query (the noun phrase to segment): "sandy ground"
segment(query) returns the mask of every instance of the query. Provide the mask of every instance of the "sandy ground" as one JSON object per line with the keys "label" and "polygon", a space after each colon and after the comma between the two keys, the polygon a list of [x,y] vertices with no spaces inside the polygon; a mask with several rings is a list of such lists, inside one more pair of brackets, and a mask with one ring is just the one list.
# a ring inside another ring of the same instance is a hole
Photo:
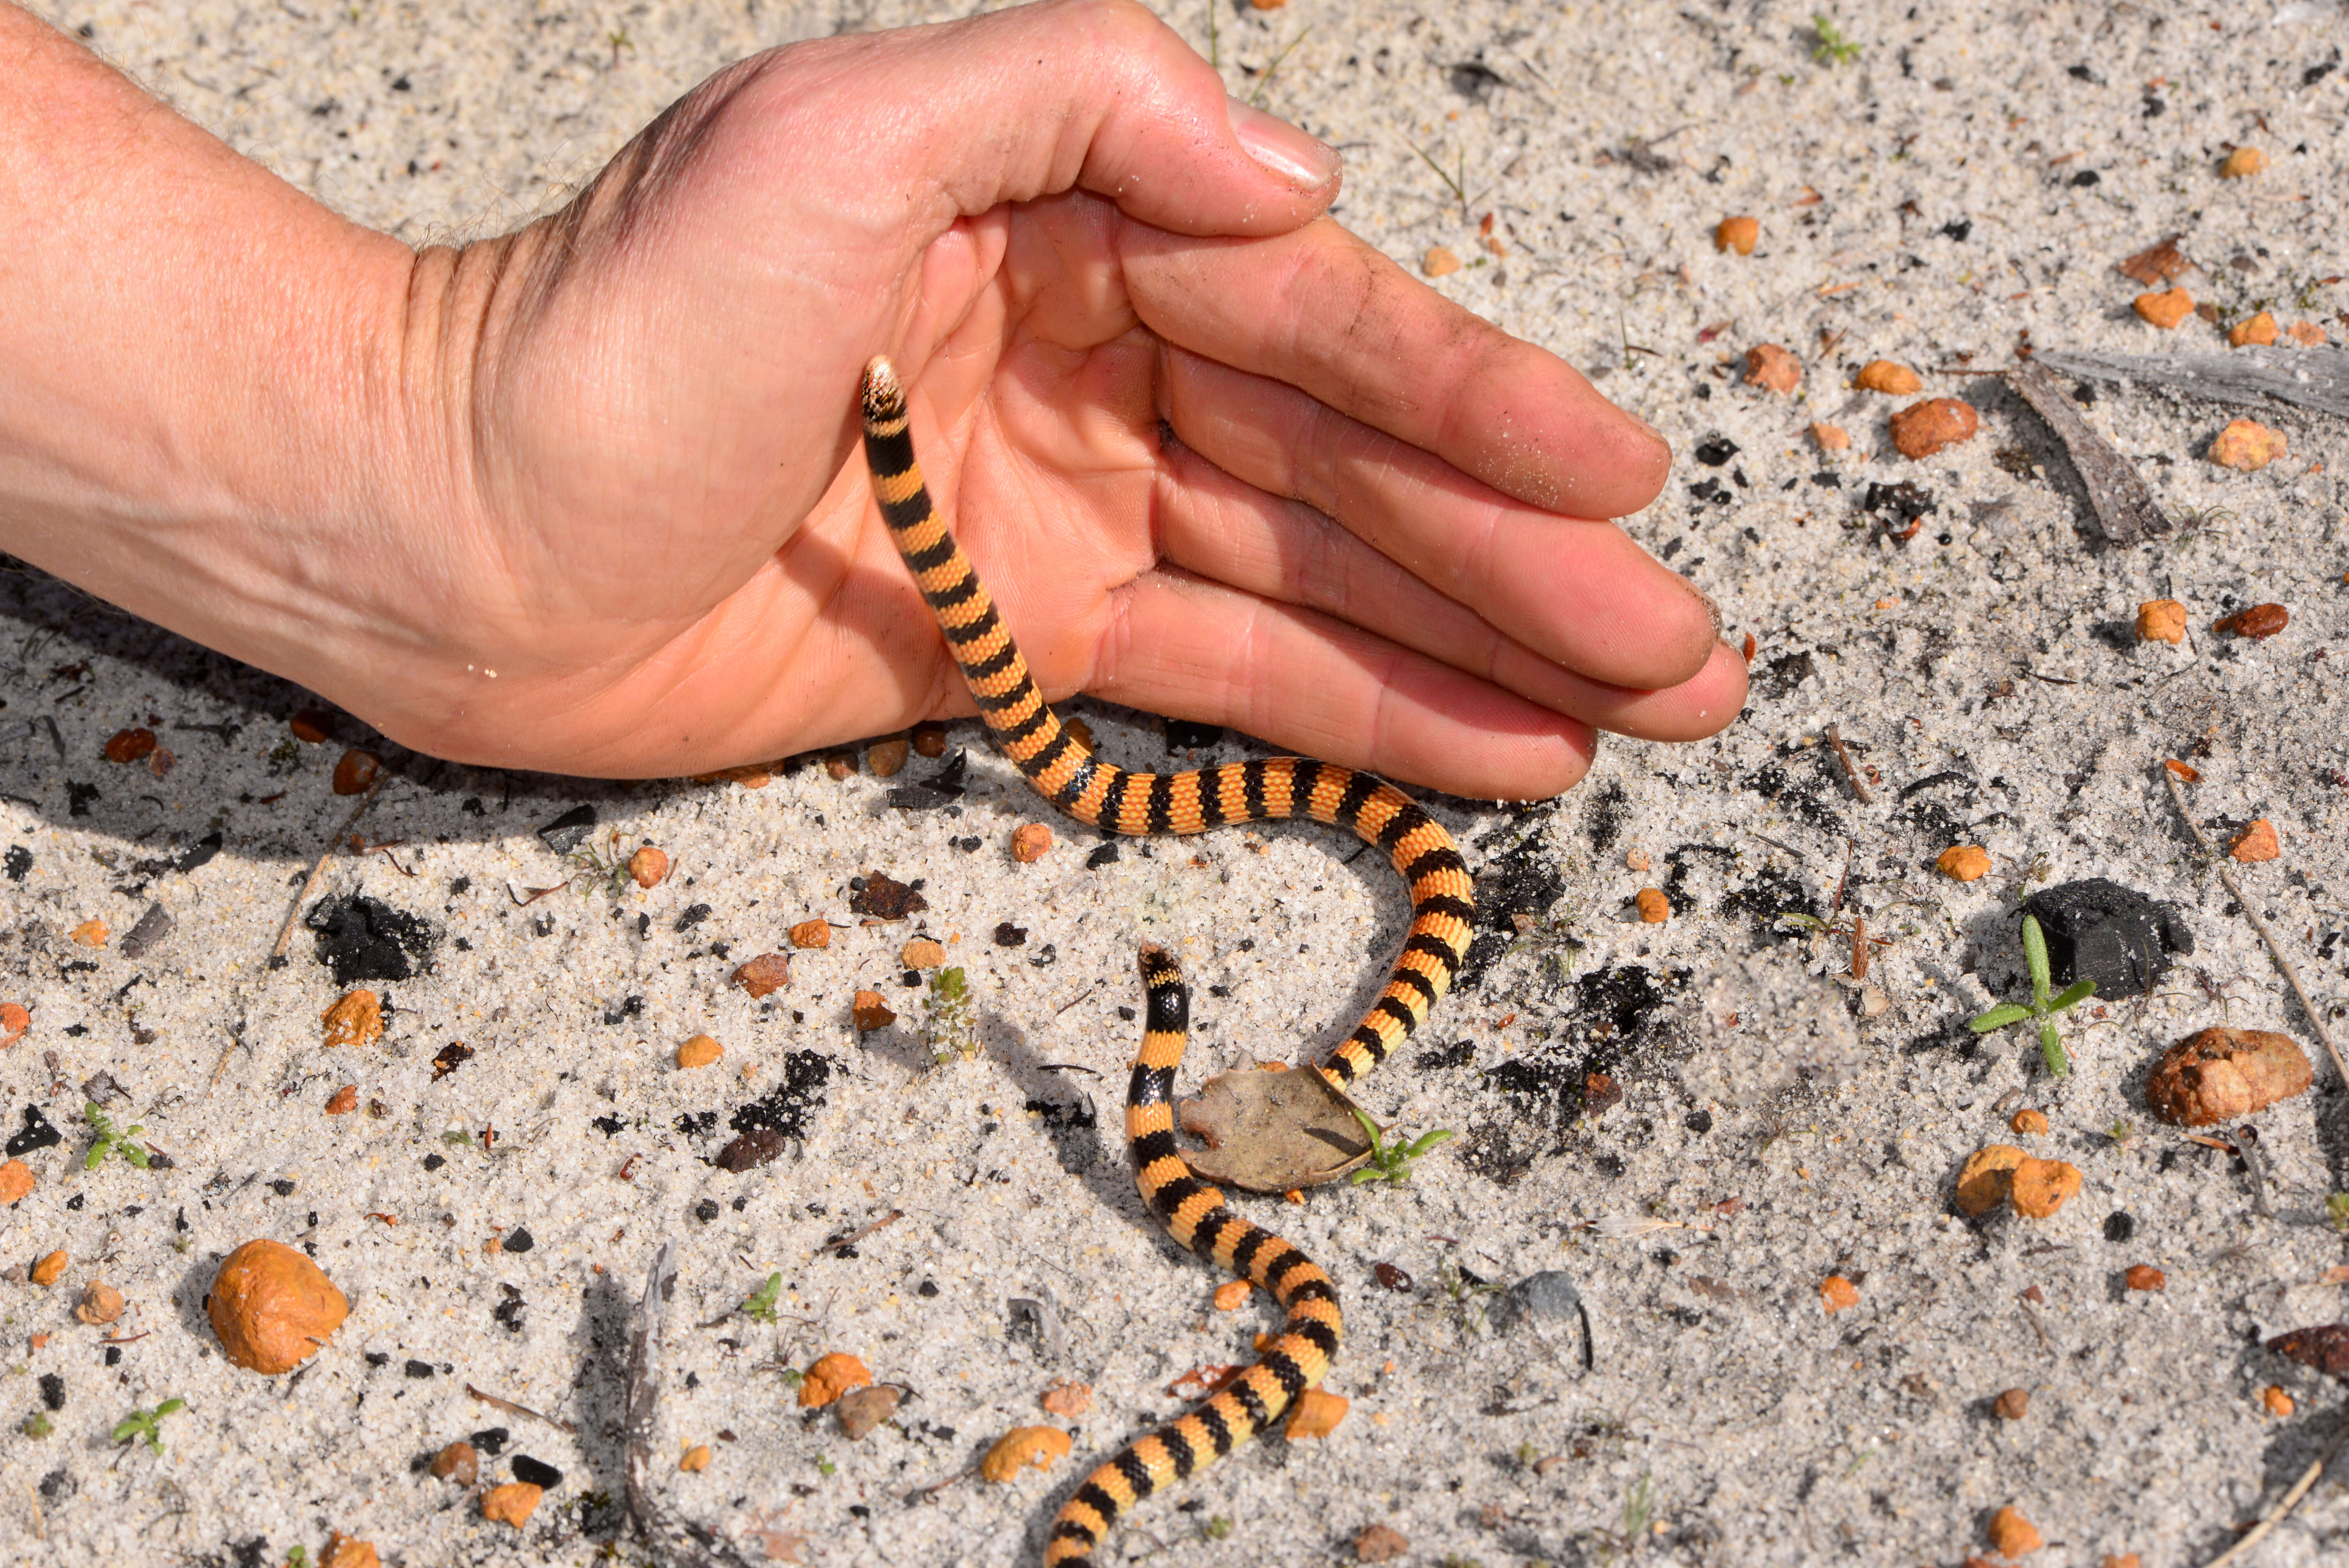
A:
{"label": "sandy ground", "polygon": [[[2343,1430],[2339,1387],[2260,1348],[2262,1336],[2344,1315],[2327,1194],[2349,1186],[2349,1105],[2333,1074],[2259,1118],[2265,1179],[2149,1118],[2143,1082],[2167,1043],[2221,1021],[2313,1037],[2224,889],[2199,868],[2154,771],[2169,756],[2199,769],[2192,810],[2219,836],[2266,817],[2283,854],[2240,872],[2322,1005],[2344,995],[2349,763],[2342,424],[2283,413],[2291,456],[2250,474],[2206,459],[2226,410],[2107,386],[2088,410],[2183,527],[2131,550],[2095,544],[2079,485],[2045,428],[1994,377],[2016,347],[2219,351],[2219,325],[2145,325],[2115,262],[2177,233],[2196,298],[2349,339],[2345,15],[2330,5],[1987,7],[1837,4],[1856,58],[1821,58],[1808,4],[1206,5],[1167,11],[1236,86],[1345,149],[1344,220],[1413,266],[1436,244],[1469,263],[1438,286],[1583,366],[1682,454],[1665,497],[1625,526],[1715,596],[1757,648],[1751,711],[1717,742],[1612,746],[1569,798],[1503,811],[1438,800],[1485,890],[1475,978],[1364,1095],[1378,1114],[1457,1130],[1407,1185],[1249,1206],[1339,1280],[1350,1334],[1330,1384],[1352,1412],[1325,1441],[1262,1443],[1143,1508],[1110,1553],[1176,1564],[1348,1562],[1365,1525],[1399,1531],[1414,1564],[1960,1563],[2009,1504],[2037,1526],[2043,1564],[2208,1562]],[[1201,987],[1191,1071],[1316,1056],[1372,994],[1405,918],[1392,874],[1319,829],[1235,830],[1092,865],[1086,832],[1018,867],[1009,830],[1045,813],[969,724],[971,788],[956,812],[898,810],[871,776],[621,787],[472,771],[403,756],[361,827],[394,848],[330,861],[318,895],[367,896],[419,923],[378,1045],[323,1049],[318,1014],[343,992],[307,929],[264,967],[295,892],[350,810],[328,775],[362,727],[294,740],[304,694],[21,572],[0,577],[0,997],[32,1008],[31,1032],[0,1056],[0,1118],[60,1129],[0,1227],[0,1553],[14,1563],[281,1564],[342,1531],[403,1564],[650,1562],[619,1529],[621,1367],[636,1294],[663,1238],[683,1243],[657,1465],[673,1504],[760,1560],[980,1565],[1033,1561],[1065,1489],[1277,1315],[1212,1311],[1213,1274],[1173,1248],[1139,1207],[1115,1134],[1137,938],[1174,944]],[[696,79],[758,46],[948,14],[925,5],[44,5],[193,117],[347,212],[415,242],[499,230],[547,209]],[[1962,1020],[2021,989],[2017,895],[2099,875],[2177,903],[2197,944],[2147,999],[2095,1006],[2068,1031],[2075,1073],[2051,1080],[2024,1030],[1972,1040]],[[351,1318],[298,1379],[228,1367],[200,1306],[222,1254],[257,1235],[305,1245],[350,1299]],[[2076,1165],[2084,1189],[2051,1219],[1959,1218],[1951,1191],[1966,1154],[1999,1140]],[[1980,409],[1979,436],[1920,463],[1890,450],[1887,397],[1847,387],[1878,356]],[[897,950],[926,932],[971,976],[978,1057],[932,1073]],[[863,1442],[800,1412],[783,1369],[848,1350],[913,1397]],[[524,1529],[483,1522],[470,1493],[417,1472],[420,1455],[487,1429],[485,1481],[528,1457],[564,1472]],[[657,842],[678,871],[649,893],[567,863],[535,830],[587,803],[602,846]],[[2312,1565],[2349,1553],[2349,1475],[2335,1468],[2256,1559]],[[1075,1456],[1009,1487],[950,1480],[1009,1428],[1070,1428]],[[83,1169],[85,1085],[172,1162]],[[1849,953],[1776,918],[1827,914],[1837,892],[1882,935],[1865,991],[1839,984]],[[726,978],[807,918],[841,926],[763,1003]],[[746,1108],[798,1137],[780,1161],[739,1176],[709,1163]],[[1081,705],[1111,756],[1164,766],[1173,744],[1150,718]],[[1549,1270],[1578,1285],[1590,1335],[1491,1291]],[[922,878],[926,912],[859,925],[851,877]],[[144,724],[178,756],[168,778],[100,758],[110,734]],[[1766,340],[1805,361],[1793,397],[1744,384],[1744,351]],[[2137,644],[2135,606],[2168,595],[2190,610],[2185,645]],[[1935,503],[1905,541],[1862,498],[1906,480]],[[110,1439],[118,1420],[176,1397],[160,1455]],[[2215,634],[2219,616],[2274,601],[2292,624],[2263,642]],[[111,1329],[73,1321],[80,1287],[102,1276],[130,1301]],[[860,1040],[847,1016],[855,988],[880,989],[905,1019]],[[1960,885],[1930,869],[1951,843],[1985,845],[1992,874]],[[1064,1378],[1093,1386],[1089,1414],[1048,1418],[1038,1396]],[[680,1072],[674,1048],[697,1031],[725,1043],[721,1065]],[[1756,215],[1754,254],[1716,253],[1714,224]],[[1821,738],[1835,724],[1873,797],[1861,804]],[[154,905],[173,929],[137,958],[121,940]],[[726,1313],[776,1273],[774,1324]],[[2217,177],[2234,143],[2267,153],[2257,179]],[[1631,917],[1646,885],[1674,900],[1668,925]],[[26,1265],[58,1248],[72,1263],[45,1289]],[[1849,451],[1815,450],[1814,419],[1848,430]],[[1185,759],[1250,755],[1230,736]]]}

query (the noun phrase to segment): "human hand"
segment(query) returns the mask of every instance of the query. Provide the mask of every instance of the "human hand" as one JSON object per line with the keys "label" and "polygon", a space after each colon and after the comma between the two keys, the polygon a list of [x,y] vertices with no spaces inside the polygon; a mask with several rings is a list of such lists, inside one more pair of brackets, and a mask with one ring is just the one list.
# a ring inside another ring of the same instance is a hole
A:
{"label": "human hand", "polygon": [[856,375],[870,353],[889,352],[905,376],[925,470],[1045,686],[1241,727],[1281,746],[1468,794],[1554,794],[1587,767],[1594,725],[1670,739],[1712,733],[1738,711],[1744,677],[1695,593],[1604,521],[1653,498],[1669,453],[1560,362],[1454,307],[1319,215],[1337,191],[1335,158],[1301,133],[1228,103],[1217,75],[1137,5],[1074,0],[937,27],[802,44],[722,71],[656,121],[567,210],[503,240],[412,258],[363,348],[363,484],[307,536],[273,530],[255,614],[141,611],[307,684],[419,750],[468,761],[611,776],[679,773],[788,753],[969,709],[957,672],[878,521],[854,447]]}

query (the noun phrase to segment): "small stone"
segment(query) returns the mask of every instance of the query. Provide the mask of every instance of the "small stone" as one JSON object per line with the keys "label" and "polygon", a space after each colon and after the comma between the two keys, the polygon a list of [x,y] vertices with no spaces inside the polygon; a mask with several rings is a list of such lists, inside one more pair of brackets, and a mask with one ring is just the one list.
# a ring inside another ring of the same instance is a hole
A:
{"label": "small stone", "polygon": [[1049,850],[1053,841],[1053,835],[1049,826],[1040,822],[1024,824],[1015,830],[1011,842],[1012,856],[1018,863],[1028,864],[1040,861]]}
{"label": "small stone", "polygon": [[2124,1275],[2125,1284],[2129,1290],[2139,1292],[2158,1292],[2166,1288],[2166,1275],[2163,1271],[2151,1265],[2139,1264],[2128,1267]]}
{"label": "small stone", "polygon": [[1364,1563],[1381,1563],[1401,1555],[1409,1549],[1409,1540],[1398,1532],[1383,1524],[1372,1523],[1360,1532],[1352,1543],[1357,1562]]}
{"label": "small stone", "polygon": [[119,1291],[101,1281],[94,1280],[86,1284],[73,1315],[84,1325],[103,1326],[117,1322],[125,1308],[125,1298]]}
{"label": "small stone", "polygon": [[1253,1285],[1247,1280],[1235,1279],[1219,1285],[1214,1294],[1214,1305],[1216,1310],[1224,1312],[1235,1312],[1247,1304],[1252,1292]]}
{"label": "small stone", "polygon": [[346,994],[319,1015],[325,1026],[321,1043],[327,1047],[348,1046],[362,1047],[374,1044],[384,1033],[380,999],[372,990],[356,989]]}
{"label": "small stone", "polygon": [[14,1204],[30,1193],[35,1188],[36,1179],[31,1170],[23,1161],[13,1159],[0,1164],[0,1204]]}
{"label": "small stone", "polygon": [[1651,869],[1651,858],[1643,849],[1634,848],[1626,853],[1625,861],[1626,868],[1635,872],[1645,872]]}
{"label": "small stone", "polygon": [[2290,613],[2287,607],[2277,603],[2264,603],[2247,607],[2214,624],[2215,631],[2251,640],[2263,640],[2282,631],[2290,623]]}
{"label": "small stone", "polygon": [[1905,457],[1916,461],[1972,438],[1979,428],[1979,418],[1971,406],[1961,399],[1943,397],[1919,402],[1892,415],[1889,425],[1894,446]]}
{"label": "small stone", "polygon": [[1311,1388],[1305,1391],[1292,1407],[1283,1430],[1284,1437],[1290,1441],[1325,1438],[1340,1423],[1350,1409],[1350,1400],[1321,1388]]}
{"label": "small stone", "polygon": [[929,909],[926,900],[918,890],[876,871],[866,875],[863,888],[855,892],[850,901],[851,913],[883,921],[895,921]]}
{"label": "small stone", "polygon": [[2325,329],[2318,324],[2303,321],[2292,324],[2286,330],[2286,334],[2295,346],[2306,347],[2323,346],[2327,341]]}
{"label": "small stone", "polygon": [[2249,419],[2237,418],[2230,423],[2211,442],[2208,454],[2210,461],[2222,468],[2243,472],[2256,471],[2288,453],[2288,438],[2282,433]]}
{"label": "small stone", "polygon": [[2267,157],[2261,150],[2250,146],[2238,146],[2229,152],[2219,167],[2218,173],[2221,179],[2235,180],[2250,178],[2264,171],[2268,166]]}
{"label": "small stone", "polygon": [[1956,845],[1944,850],[1937,858],[1935,864],[1937,871],[1955,881],[1969,882],[1979,880],[1991,870],[1992,861],[1985,849],[1978,845]]}
{"label": "small stone", "polygon": [[332,713],[317,708],[305,708],[296,712],[288,721],[289,732],[298,740],[307,744],[323,743],[332,732],[335,721]]}
{"label": "small stone", "polygon": [[[738,967],[730,976],[731,982],[753,999],[761,999],[788,985],[790,979],[790,963],[788,954],[777,951],[757,955]],[[828,940],[828,926],[814,922]]]}
{"label": "small stone", "polygon": [[2033,1218],[2049,1218],[2081,1190],[2083,1178],[2079,1170],[2067,1162],[2026,1158],[2014,1168],[2009,1200],[2016,1212]]}
{"label": "small stone", "polygon": [[2291,1331],[2265,1342],[2265,1349],[2286,1357],[2337,1380],[2349,1381],[2349,1324],[2334,1323]]}
{"label": "small stone", "polygon": [[0,1005],[0,1047],[12,1045],[30,1028],[31,1017],[29,1010],[21,1004],[11,1002]]}
{"label": "small stone", "polygon": [[1830,1275],[1819,1285],[1819,1293],[1825,1311],[1830,1315],[1857,1305],[1858,1302],[1858,1291],[1850,1280],[1839,1275]]}
{"label": "small stone", "polygon": [[680,1069],[694,1069],[712,1065],[723,1057],[723,1048],[719,1042],[706,1034],[696,1034],[678,1047],[676,1053],[676,1063]]}
{"label": "small stone", "polygon": [[340,1115],[347,1114],[356,1109],[357,1102],[356,1085],[346,1085],[337,1090],[327,1102],[325,1109],[327,1115]]}
{"label": "small stone", "polygon": [[148,757],[148,768],[151,776],[159,779],[167,777],[177,765],[176,756],[170,748],[160,747]]}
{"label": "small stone", "polygon": [[332,776],[332,792],[338,796],[352,796],[365,793],[376,783],[382,771],[380,758],[363,748],[353,748],[347,750],[338,760]]}
{"label": "small stone", "polygon": [[887,1006],[880,993],[869,990],[860,990],[855,993],[852,1006],[852,1016],[855,1028],[861,1032],[869,1032],[882,1028],[895,1021],[897,1016]]}
{"label": "small stone", "polygon": [[695,1473],[707,1470],[711,1463],[714,1456],[711,1449],[707,1445],[695,1445],[685,1449],[678,1464],[679,1470],[688,1473]]}
{"label": "small stone", "polygon": [[1912,370],[1891,360],[1875,359],[1864,366],[1855,377],[1852,384],[1855,388],[1896,396],[1909,396],[1922,390],[1922,381]]}
{"label": "small stone", "polygon": [[1753,216],[1740,215],[1723,219],[1715,228],[1713,241],[1717,252],[1725,253],[1733,251],[1741,256],[1751,256],[1759,238],[1759,221]]}
{"label": "small stone", "polygon": [[828,749],[823,755],[823,765],[828,777],[835,780],[843,780],[858,771],[858,759],[856,752],[851,747]]}
{"label": "small stone", "polygon": [[2280,1418],[2288,1418],[2294,1413],[2295,1404],[2290,1394],[2280,1386],[2269,1384],[2261,1392],[2261,1402],[2270,1415]]}
{"label": "small stone", "polygon": [[68,934],[69,939],[77,944],[92,949],[103,947],[110,937],[110,927],[101,919],[92,918],[73,928]]}
{"label": "small stone", "polygon": [[878,1385],[855,1389],[843,1395],[835,1405],[835,1414],[844,1435],[852,1441],[860,1441],[873,1430],[894,1417],[903,1397],[900,1389],[892,1386]]}
{"label": "small stone", "polygon": [[206,1312],[231,1364],[270,1375],[290,1370],[316,1352],[348,1315],[347,1302],[316,1264],[300,1251],[273,1240],[256,1239],[239,1246],[222,1263],[212,1282]]}
{"label": "small stone", "polygon": [[2190,1127],[2207,1126],[2251,1116],[2274,1103],[2307,1091],[2313,1079],[2308,1057],[2290,1036],[2270,1031],[2214,1027],[2205,1029],[2169,1047],[2148,1076],[2146,1089],[2149,1108],[2162,1121]]}
{"label": "small stone", "polygon": [[33,1284],[45,1287],[54,1284],[64,1272],[69,1261],[67,1253],[61,1250],[54,1251],[36,1261],[31,1269],[29,1276]]}
{"label": "small stone", "polygon": [[1031,1465],[1042,1470],[1071,1451],[1070,1436],[1053,1428],[1025,1427],[1013,1429],[992,1445],[980,1462],[980,1473],[986,1480],[1006,1484],[1015,1480],[1022,1470]]}
{"label": "small stone", "polygon": [[2009,1421],[2022,1420],[2027,1413],[2029,1398],[2028,1391],[2020,1387],[2006,1389],[1997,1396],[1992,1404],[1993,1412],[1999,1418]]}
{"label": "small stone", "polygon": [[2161,641],[2175,645],[2181,642],[2187,625],[2187,613],[2183,603],[2171,598],[2143,602],[2137,608],[2136,626],[2137,639],[2141,642]]}
{"label": "small stone", "polygon": [[330,1533],[329,1541],[320,1559],[319,1568],[380,1568],[380,1558],[377,1549],[371,1543],[347,1538],[336,1532]]}
{"label": "small stone", "polygon": [[1802,374],[1801,363],[1793,354],[1776,344],[1760,344],[1749,349],[1745,356],[1745,381],[1771,391],[1790,395],[1799,387]]}
{"label": "small stone", "polygon": [[2230,346],[2262,346],[2273,345],[2277,341],[2278,326],[2271,312],[2261,311],[2238,323],[2229,330],[2228,340]]}
{"label": "small stone", "polygon": [[2100,1568],[2142,1568],[2139,1554],[2131,1553],[2107,1554],[2101,1559]]}
{"label": "small stone", "polygon": [[669,859],[664,851],[647,843],[633,852],[626,862],[627,872],[639,888],[648,890],[656,886],[667,877],[671,868]]}
{"label": "small stone", "polygon": [[926,758],[936,758],[945,754],[947,739],[947,730],[944,724],[933,721],[926,721],[915,726],[911,733],[911,746],[915,753]]}
{"label": "small stone", "polygon": [[2049,1130],[2049,1122],[2044,1112],[2033,1108],[2023,1108],[2015,1112],[2010,1121],[2011,1130],[2019,1135],[2045,1135]]}
{"label": "small stone", "polygon": [[910,742],[905,738],[893,738],[874,742],[868,746],[865,755],[866,764],[874,777],[884,779],[894,777],[905,765],[910,751]]}
{"label": "small stone", "polygon": [[2014,1146],[2000,1144],[1986,1147],[1970,1156],[1961,1172],[1956,1186],[1955,1203],[1961,1213],[1976,1218],[2004,1202],[2012,1191],[2014,1170],[2028,1157],[2026,1151]]}
{"label": "small stone", "polygon": [[819,919],[804,921],[794,924],[789,929],[789,938],[793,947],[802,950],[822,949],[828,948],[831,939],[829,923]]}
{"label": "small stone", "polygon": [[1081,1417],[1089,1411],[1092,1402],[1092,1389],[1089,1384],[1065,1380],[1052,1385],[1040,1397],[1040,1407],[1050,1413],[1071,1419]]}
{"label": "small stone", "polygon": [[1640,890],[1634,898],[1640,919],[1644,923],[1661,923],[1670,921],[1671,911],[1669,898],[1660,890],[1652,887]]}
{"label": "small stone", "polygon": [[1251,7],[1258,11],[1270,11],[1282,8],[1287,4],[1287,0],[1250,0]]}
{"label": "small stone", "polygon": [[2165,769],[2178,778],[2182,782],[2190,783],[2199,782],[2200,777],[2199,772],[2189,764],[2176,758],[2165,759],[2164,766]]}
{"label": "small stone", "polygon": [[1809,428],[1809,436],[1821,451],[1843,451],[1850,449],[1851,441],[1847,432],[1836,425],[1815,421]]}
{"label": "small stone", "polygon": [[2268,819],[2259,819],[2247,825],[2233,839],[2229,851],[2231,858],[2245,863],[2267,861],[2279,858],[2281,851],[2279,839],[2272,823]]}
{"label": "small stone", "polygon": [[1423,255],[1422,266],[1423,275],[1432,278],[1439,278],[1455,273],[1461,269],[1462,263],[1457,254],[1446,246],[1437,245],[1429,248]]}
{"label": "small stone", "polygon": [[519,1529],[525,1524],[543,1495],[543,1488],[535,1484],[517,1481],[493,1487],[482,1493],[480,1505],[481,1516],[488,1521],[505,1523]]}
{"label": "small stone", "polygon": [[799,1405],[803,1408],[820,1408],[832,1404],[851,1388],[868,1387],[873,1381],[869,1371],[857,1357],[834,1351],[819,1358],[803,1377],[799,1390]]}
{"label": "small stone", "polygon": [[913,970],[935,969],[945,965],[947,955],[943,945],[930,938],[916,938],[905,943],[901,949],[900,958],[903,968]]}
{"label": "small stone", "polygon": [[1988,1539],[1994,1549],[2008,1559],[2015,1559],[2040,1549],[2044,1543],[2038,1532],[2013,1507],[2002,1507],[1994,1515],[1988,1528]]}
{"label": "small stone", "polygon": [[459,1440],[449,1444],[436,1455],[429,1468],[429,1474],[436,1479],[453,1482],[461,1487],[471,1487],[478,1480],[479,1463],[477,1452],[470,1442]]}
{"label": "small stone", "polygon": [[141,760],[155,751],[158,744],[156,735],[150,729],[139,727],[119,730],[106,741],[102,749],[107,761],[119,764],[126,764]]}
{"label": "small stone", "polygon": [[2195,304],[2189,293],[2182,288],[2173,288],[2165,292],[2141,294],[2133,301],[2133,307],[2141,319],[2164,331],[2173,329],[2193,313]]}

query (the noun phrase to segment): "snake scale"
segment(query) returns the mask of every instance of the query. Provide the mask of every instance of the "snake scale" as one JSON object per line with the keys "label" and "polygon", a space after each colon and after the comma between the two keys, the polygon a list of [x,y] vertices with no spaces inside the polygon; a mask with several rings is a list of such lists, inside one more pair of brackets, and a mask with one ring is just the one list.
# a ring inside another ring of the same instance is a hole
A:
{"label": "snake scale", "polygon": [[[1350,1035],[1335,1047],[1319,1070],[1341,1089],[1378,1066],[1423,1021],[1464,960],[1474,911],[1473,883],[1452,837],[1402,790],[1369,774],[1299,757],[1264,758],[1170,774],[1135,773],[1100,759],[1075,738],[1045,700],[985,586],[928,497],[914,449],[902,386],[887,359],[873,359],[861,386],[864,436],[873,490],[895,543],[934,614],[984,721],[1031,785],[1062,812],[1116,835],[1190,834],[1225,824],[1301,816],[1348,829],[1385,851],[1410,887],[1413,919],[1388,985]],[[1144,1032],[1129,1086],[1126,1129],[1141,1196],[1182,1246],[1270,1293],[1287,1315],[1283,1329],[1252,1366],[1174,1422],[1134,1441],[1085,1479],[1062,1508],[1047,1541],[1047,1568],[1092,1568],[1093,1551],[1117,1518],[1139,1501],[1268,1429],[1327,1372],[1340,1346],[1343,1323],[1333,1282],[1296,1247],[1236,1213],[1185,1161],[1174,1135],[1174,1081],[1187,1035],[1189,995],[1171,954],[1144,945],[1140,961],[1147,1001]]]}

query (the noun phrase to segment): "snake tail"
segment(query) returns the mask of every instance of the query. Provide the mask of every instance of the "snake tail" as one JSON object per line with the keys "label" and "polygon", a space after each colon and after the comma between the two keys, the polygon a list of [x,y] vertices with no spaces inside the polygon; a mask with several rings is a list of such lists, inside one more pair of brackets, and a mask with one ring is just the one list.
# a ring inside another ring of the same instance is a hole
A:
{"label": "snake tail", "polygon": [[1402,1045],[1444,995],[1465,957],[1474,913],[1474,883],[1449,832],[1400,789],[1372,775],[1309,758],[1273,757],[1169,774],[1136,773],[1099,758],[1079,741],[1049,706],[987,590],[927,495],[911,438],[903,388],[886,358],[876,357],[866,366],[862,391],[864,443],[874,491],[894,542],[937,621],[983,718],[1005,751],[1041,795],[1076,820],[1119,835],[1187,834],[1226,824],[1302,816],[1346,829],[1384,851],[1411,890],[1413,921],[1389,982],[1349,1037],[1333,1049],[1320,1069],[1341,1088],[1369,1073]]}
{"label": "snake tail", "polygon": [[1092,1568],[1094,1549],[1118,1517],[1172,1481],[1190,1475],[1268,1428],[1326,1374],[1340,1347],[1343,1322],[1333,1282],[1295,1246],[1240,1216],[1226,1204],[1222,1192],[1194,1175],[1179,1152],[1174,1129],[1174,1082],[1187,1037],[1189,995],[1174,958],[1163,948],[1145,944],[1139,957],[1146,997],[1144,1032],[1129,1084],[1126,1121],[1139,1192],[1177,1241],[1195,1254],[1269,1292],[1287,1315],[1283,1330],[1255,1364],[1176,1421],[1133,1443],[1092,1472],[1067,1501],[1051,1529],[1045,1554],[1046,1568]]}

